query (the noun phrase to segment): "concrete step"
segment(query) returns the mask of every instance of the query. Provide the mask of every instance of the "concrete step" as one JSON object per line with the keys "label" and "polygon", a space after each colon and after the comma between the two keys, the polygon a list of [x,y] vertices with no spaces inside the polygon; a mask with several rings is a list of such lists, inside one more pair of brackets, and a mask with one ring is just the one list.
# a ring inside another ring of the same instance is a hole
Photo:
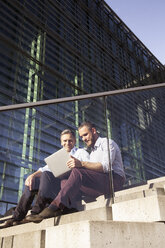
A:
{"label": "concrete step", "polygon": [[45,228],[45,230],[31,231],[24,233],[20,233],[16,235],[11,235],[6,237],[0,238],[0,242],[1,248],[18,248],[22,247],[27,248],[55,248],[53,247],[62,248],[117,248],[156,248],[154,247],[164,248],[165,240],[165,227],[164,223],[144,223],[126,222],[104,221],[81,221],[72,223],[49,227]]}
{"label": "concrete step", "polygon": [[156,178],[157,179],[152,179],[147,181],[147,184],[151,186],[149,187],[156,187],[163,186],[164,188],[165,184],[165,175],[164,177]]}
{"label": "concrete step", "polygon": [[138,198],[142,198],[150,194],[154,189],[161,188],[163,193],[165,186],[165,177],[160,177],[162,178],[151,179],[153,180],[148,180],[147,183],[140,186],[138,186],[123,190],[116,192],[115,193],[115,202],[119,202],[127,200],[130,200]]}
{"label": "concrete step", "polygon": [[112,220],[112,208],[110,207],[100,207],[93,209],[84,211],[76,212],[76,213],[59,216],[54,218],[46,219],[39,223],[28,223],[15,226],[3,229],[0,229],[0,237],[5,237],[13,235],[21,234],[35,231],[46,230],[47,227],[49,227],[66,224],[70,223],[79,222],[86,220],[91,221],[101,221]]}
{"label": "concrete step", "polygon": [[135,223],[125,222],[103,221],[82,221],[84,222],[79,222],[60,226],[47,228],[45,235],[45,248],[54,248],[55,246],[59,248],[108,248],[150,248],[156,248],[154,247],[164,248],[165,244],[165,227],[164,223]]}
{"label": "concrete step", "polygon": [[18,248],[22,247],[27,248],[66,248],[64,247],[71,248],[94,248],[114,247],[123,248],[127,247],[140,248],[156,248],[154,247],[164,248],[165,238],[165,193],[164,188],[165,182],[165,178],[159,179],[149,180],[146,185],[145,185],[121,191],[115,193],[115,197],[113,205],[110,199],[106,199],[102,196],[98,197],[95,201],[85,204],[85,202],[81,202],[80,207],[85,210],[75,213],[61,216],[44,220],[40,224],[30,223],[24,224],[0,230],[0,248]]}
{"label": "concrete step", "polygon": [[[162,179],[150,181],[148,184],[130,189],[117,192],[115,194],[114,204],[112,204],[112,208],[113,218],[114,221],[141,221],[146,222],[161,221],[165,221],[165,197],[164,182],[165,184],[164,178],[161,180]],[[151,186],[152,183],[152,188]]]}

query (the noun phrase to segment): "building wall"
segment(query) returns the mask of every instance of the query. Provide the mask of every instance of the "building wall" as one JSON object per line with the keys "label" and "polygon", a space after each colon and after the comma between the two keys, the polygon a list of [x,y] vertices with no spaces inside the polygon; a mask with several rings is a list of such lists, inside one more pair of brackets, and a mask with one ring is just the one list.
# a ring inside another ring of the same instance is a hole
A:
{"label": "building wall", "polygon": [[[0,4],[0,105],[6,105],[19,103],[34,102],[42,100],[120,89],[164,82],[165,76],[164,67],[120,19],[104,1],[94,0],[42,0],[26,0],[16,1],[2,0]],[[120,145],[127,176],[127,184],[133,184],[147,179],[164,175],[165,169],[164,155],[165,141],[163,136],[164,130],[164,121],[165,117],[163,107],[164,101],[164,89],[112,97],[107,97],[107,108],[103,99],[86,100],[47,106],[29,109],[1,112],[0,117],[1,126],[0,131],[0,197],[2,212],[17,202],[22,192],[25,178],[35,170],[44,165],[44,158],[61,147],[59,139],[60,133],[63,129],[68,128],[76,129],[81,121],[88,120],[95,122],[102,136],[106,135],[106,123],[109,135]],[[84,146],[78,137],[77,132],[77,145]],[[105,109],[107,114],[105,119]]]}

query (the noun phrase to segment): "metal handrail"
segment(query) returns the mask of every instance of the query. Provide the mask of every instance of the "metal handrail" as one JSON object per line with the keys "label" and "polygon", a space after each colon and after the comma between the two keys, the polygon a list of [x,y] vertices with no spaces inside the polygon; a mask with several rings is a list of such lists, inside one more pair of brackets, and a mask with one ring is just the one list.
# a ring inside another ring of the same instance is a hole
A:
{"label": "metal handrail", "polygon": [[108,91],[97,93],[87,94],[69,97],[67,97],[55,99],[46,100],[34,102],[17,104],[2,106],[0,108],[0,112],[5,111],[20,109],[25,108],[31,108],[41,106],[54,104],[67,102],[76,101],[101,97],[111,96],[123,94],[135,92],[153,89],[164,87],[165,87],[165,83],[159,83],[161,84],[156,84],[144,86],[135,87],[131,88],[123,89]]}

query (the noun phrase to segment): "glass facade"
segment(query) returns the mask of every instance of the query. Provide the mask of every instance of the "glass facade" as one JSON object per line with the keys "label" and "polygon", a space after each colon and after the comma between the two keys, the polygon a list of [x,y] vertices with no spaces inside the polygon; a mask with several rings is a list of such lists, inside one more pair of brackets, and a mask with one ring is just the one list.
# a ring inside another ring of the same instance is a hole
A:
{"label": "glass facade", "polygon": [[[70,96],[107,91],[160,83],[165,81],[164,67],[128,28],[104,1],[94,0],[17,0],[13,1],[4,0],[0,2],[0,93],[0,106],[13,104],[33,102]],[[11,206],[16,204],[22,192],[25,178],[31,173],[44,164],[44,158],[61,147],[59,137],[62,130],[66,128],[76,129],[83,120],[90,120],[95,123],[102,136],[106,136],[106,123],[109,135],[118,143],[121,149],[127,178],[126,185],[132,185],[156,177],[164,175],[165,171],[165,157],[164,153],[165,143],[163,136],[164,132],[165,112],[163,108],[165,101],[165,91],[159,89],[137,93],[133,93],[111,97],[107,97],[106,120],[105,119],[105,110],[104,99],[85,100],[47,106],[0,112],[0,121],[1,125],[0,134],[0,205],[3,213]],[[83,146],[76,132],[77,146]]]}

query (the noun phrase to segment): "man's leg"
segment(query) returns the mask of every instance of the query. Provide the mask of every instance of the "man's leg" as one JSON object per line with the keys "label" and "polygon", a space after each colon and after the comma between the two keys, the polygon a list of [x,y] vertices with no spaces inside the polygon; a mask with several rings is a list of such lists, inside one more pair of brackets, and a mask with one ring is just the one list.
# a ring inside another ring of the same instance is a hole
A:
{"label": "man's leg", "polygon": [[33,207],[32,208],[31,213],[33,214],[37,214],[41,212],[46,206],[46,205],[51,203],[51,202],[57,195],[60,190],[60,184],[61,180],[59,178],[55,178],[53,174],[51,172],[47,171],[46,171],[44,172],[43,172],[40,178],[40,183],[37,198],[35,203]]}
{"label": "man's leg", "polygon": [[32,190],[30,191],[28,186],[25,186],[24,192],[23,193],[19,201],[13,214],[13,218],[18,221],[24,219],[28,211],[31,207],[31,205],[33,201],[35,195],[38,191],[39,186],[40,182],[39,178],[34,178],[34,181],[32,185]]}
{"label": "man's leg", "polygon": [[[76,210],[78,202],[80,202],[82,198],[82,193],[80,190],[76,196],[75,198],[74,196],[74,200],[72,197],[72,201],[69,202],[70,209],[71,208],[75,208]],[[67,179],[63,179],[65,180],[61,180],[61,191],[65,185],[65,184],[67,181]]]}
{"label": "man's leg", "polygon": [[80,191],[87,195],[92,197],[96,197],[102,194],[106,194],[109,193],[109,178],[108,174],[82,168],[74,168],[71,173],[70,176],[62,188],[57,196],[52,202],[50,206],[50,208],[54,206],[61,208],[62,204],[63,205],[67,207],[70,207],[70,201],[71,203]]}
{"label": "man's leg", "polygon": [[35,222],[39,222],[44,219],[57,216],[63,212],[65,213],[65,208],[72,208],[71,203],[79,193],[81,191],[82,191],[89,196],[89,195],[97,197],[98,196],[104,194],[109,195],[110,191],[109,182],[109,176],[107,173],[103,173],[82,168],[73,168],[69,177],[67,181],[64,182],[60,191],[57,196],[51,203],[48,208],[45,209],[38,215],[32,220]]}
{"label": "man's leg", "polygon": [[13,215],[11,219],[9,219],[3,223],[4,224],[0,226],[0,229],[5,228],[22,223],[21,221],[24,219],[28,211],[31,207],[31,205],[33,201],[34,197],[38,190],[39,186],[39,182],[40,182],[39,178],[34,178],[34,180],[32,186],[32,190],[30,191],[28,186],[25,186],[24,192],[23,193],[14,211]]}
{"label": "man's leg", "polygon": [[[82,168],[73,168],[69,178],[68,179],[64,184],[56,198],[53,201],[50,206],[50,207],[54,205],[60,208],[62,204],[63,205],[69,207],[70,207],[70,202],[72,202],[79,193],[80,191],[85,195],[93,197],[97,197],[104,194],[104,195],[109,196],[110,196],[110,187],[109,174]],[[113,177],[114,191],[116,191],[121,190],[124,183],[124,179],[122,177],[115,173],[113,173]]]}

